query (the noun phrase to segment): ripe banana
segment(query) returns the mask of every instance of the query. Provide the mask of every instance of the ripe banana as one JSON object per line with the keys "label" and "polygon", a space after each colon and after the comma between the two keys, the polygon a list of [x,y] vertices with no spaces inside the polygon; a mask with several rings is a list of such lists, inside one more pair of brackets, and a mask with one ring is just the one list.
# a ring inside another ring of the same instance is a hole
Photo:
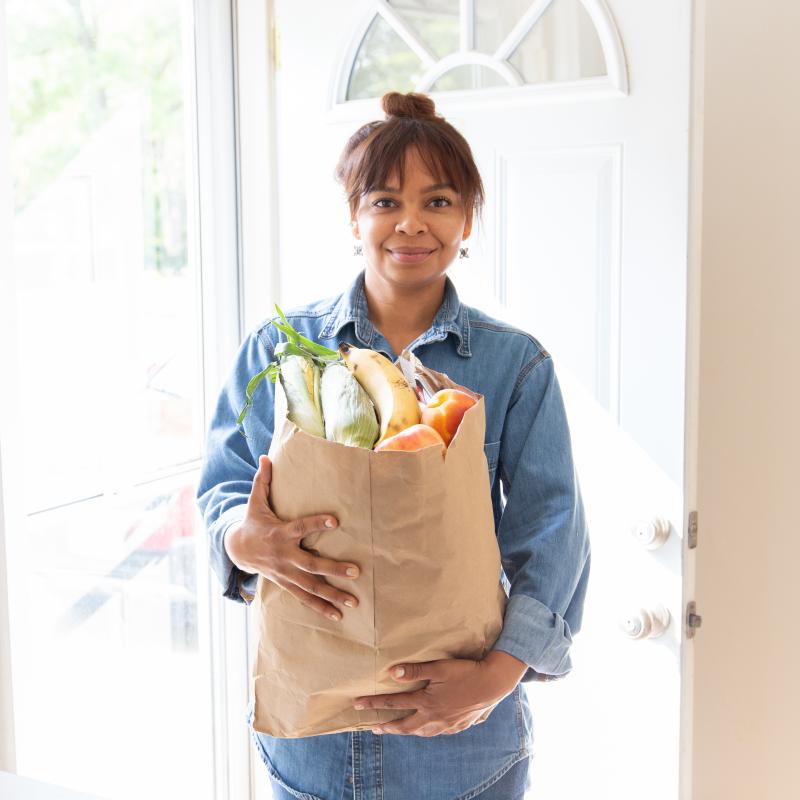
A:
{"label": "ripe banana", "polygon": [[421,417],[419,402],[415,393],[408,385],[401,371],[379,352],[370,349],[354,347],[348,343],[342,343],[338,349],[348,369],[368,394],[375,405],[380,425],[380,434],[372,449],[386,439],[419,422]]}

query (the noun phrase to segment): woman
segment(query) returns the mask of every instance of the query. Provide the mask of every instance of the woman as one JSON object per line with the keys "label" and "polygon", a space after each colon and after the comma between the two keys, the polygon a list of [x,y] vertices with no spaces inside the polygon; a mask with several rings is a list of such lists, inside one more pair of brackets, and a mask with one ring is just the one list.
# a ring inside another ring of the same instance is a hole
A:
{"label": "woman", "polygon": [[[352,700],[365,707],[415,709],[413,714],[375,729],[292,739],[274,738],[253,730],[254,741],[270,775],[276,798],[419,800],[521,800],[528,785],[528,768],[532,747],[532,716],[520,682],[561,678],[571,670],[569,648],[581,622],[590,564],[590,548],[561,391],[548,353],[535,338],[460,302],[447,270],[460,253],[483,203],[483,186],[466,140],[439,115],[426,95],[390,93],[382,98],[386,119],[364,125],[348,141],[335,173],[347,192],[354,236],[363,250],[365,266],[343,293],[287,312],[288,321],[303,334],[332,348],[344,341],[382,351],[393,361],[404,347],[414,351],[425,364],[485,396],[486,446],[496,530],[509,596],[501,634],[484,660],[452,659],[405,665],[395,693]],[[243,342],[212,419],[197,498],[210,536],[212,563],[230,599],[250,602],[258,574],[273,581],[317,612],[338,617],[358,602],[358,564],[315,557],[299,547],[301,537],[337,522],[327,513],[294,520],[279,520],[268,506],[271,465],[266,455],[272,435],[273,386],[263,380],[246,423],[246,440],[235,425],[248,379],[271,361],[280,335],[267,320]],[[337,591],[324,576],[350,577],[353,592]],[[422,690],[403,693],[403,683],[429,680]],[[484,722],[473,724],[486,708],[494,708]]]}

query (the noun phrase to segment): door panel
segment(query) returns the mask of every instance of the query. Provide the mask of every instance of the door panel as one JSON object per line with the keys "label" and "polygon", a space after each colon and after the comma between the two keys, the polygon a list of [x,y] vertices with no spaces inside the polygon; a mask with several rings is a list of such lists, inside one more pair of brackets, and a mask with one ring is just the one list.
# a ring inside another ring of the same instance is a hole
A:
{"label": "door panel", "polygon": [[[552,27],[535,45],[523,35],[532,84],[483,89],[478,68],[470,85],[460,71],[456,91],[433,93],[438,108],[469,140],[488,191],[484,219],[469,239],[470,259],[455,262],[449,271],[464,301],[528,330],[552,354],[565,399],[593,548],[593,565],[583,626],[574,643],[574,673],[565,681],[526,685],[534,717],[533,796],[540,800],[587,796],[628,800],[677,798],[682,620],[683,475],[690,3],[645,4],[632,0],[566,2],[558,24],[544,11],[539,21]],[[344,102],[349,67],[380,4],[366,1],[344,5],[276,1],[281,65],[276,74],[280,213],[280,299],[286,306],[339,292],[362,263],[353,256],[345,198],[330,176],[343,145],[359,125],[382,116],[377,98]],[[440,58],[466,61],[473,55],[442,53],[443,42],[479,43],[453,3],[391,2],[426,44],[419,18],[441,19],[441,39],[426,41],[431,63],[425,66],[425,47],[413,51],[424,66],[413,75],[433,74]],[[604,44],[607,78],[599,74],[597,51],[583,26],[589,17]],[[640,636],[661,609],[670,613],[668,628],[658,638]],[[503,4],[503,17],[526,14],[548,3]],[[513,29],[511,22],[493,38],[498,51]],[[659,531],[666,537],[660,547],[646,547]],[[543,47],[538,73],[530,58]],[[586,64],[575,63],[576,52],[586,52]],[[309,225],[315,230],[313,247],[307,246]]]}

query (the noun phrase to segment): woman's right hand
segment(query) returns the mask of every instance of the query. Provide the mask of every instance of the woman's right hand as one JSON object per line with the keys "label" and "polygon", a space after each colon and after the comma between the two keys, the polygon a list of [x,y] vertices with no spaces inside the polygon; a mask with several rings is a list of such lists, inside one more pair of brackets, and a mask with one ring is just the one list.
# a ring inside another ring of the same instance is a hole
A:
{"label": "woman's right hand", "polygon": [[[224,537],[224,546],[233,564],[241,570],[253,574],[259,574],[285,589],[303,604],[324,615],[337,620],[342,617],[338,605],[358,606],[358,599],[331,586],[322,576],[327,575],[350,579],[358,578],[358,565],[315,556],[300,546],[301,539],[317,531],[331,531],[339,522],[329,514],[312,515],[285,522],[276,516],[268,502],[271,479],[271,462],[267,455],[261,455],[249,498],[245,517],[241,524],[230,527]],[[355,575],[348,574],[348,569],[355,570]]]}

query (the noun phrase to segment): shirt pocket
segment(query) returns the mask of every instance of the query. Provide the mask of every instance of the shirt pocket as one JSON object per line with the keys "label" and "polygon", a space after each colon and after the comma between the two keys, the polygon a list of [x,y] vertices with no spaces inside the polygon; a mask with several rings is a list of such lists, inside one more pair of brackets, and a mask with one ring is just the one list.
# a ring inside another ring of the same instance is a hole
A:
{"label": "shirt pocket", "polygon": [[484,451],[487,461],[490,483],[491,487],[494,483],[497,467],[499,460],[501,441],[484,443]]}

